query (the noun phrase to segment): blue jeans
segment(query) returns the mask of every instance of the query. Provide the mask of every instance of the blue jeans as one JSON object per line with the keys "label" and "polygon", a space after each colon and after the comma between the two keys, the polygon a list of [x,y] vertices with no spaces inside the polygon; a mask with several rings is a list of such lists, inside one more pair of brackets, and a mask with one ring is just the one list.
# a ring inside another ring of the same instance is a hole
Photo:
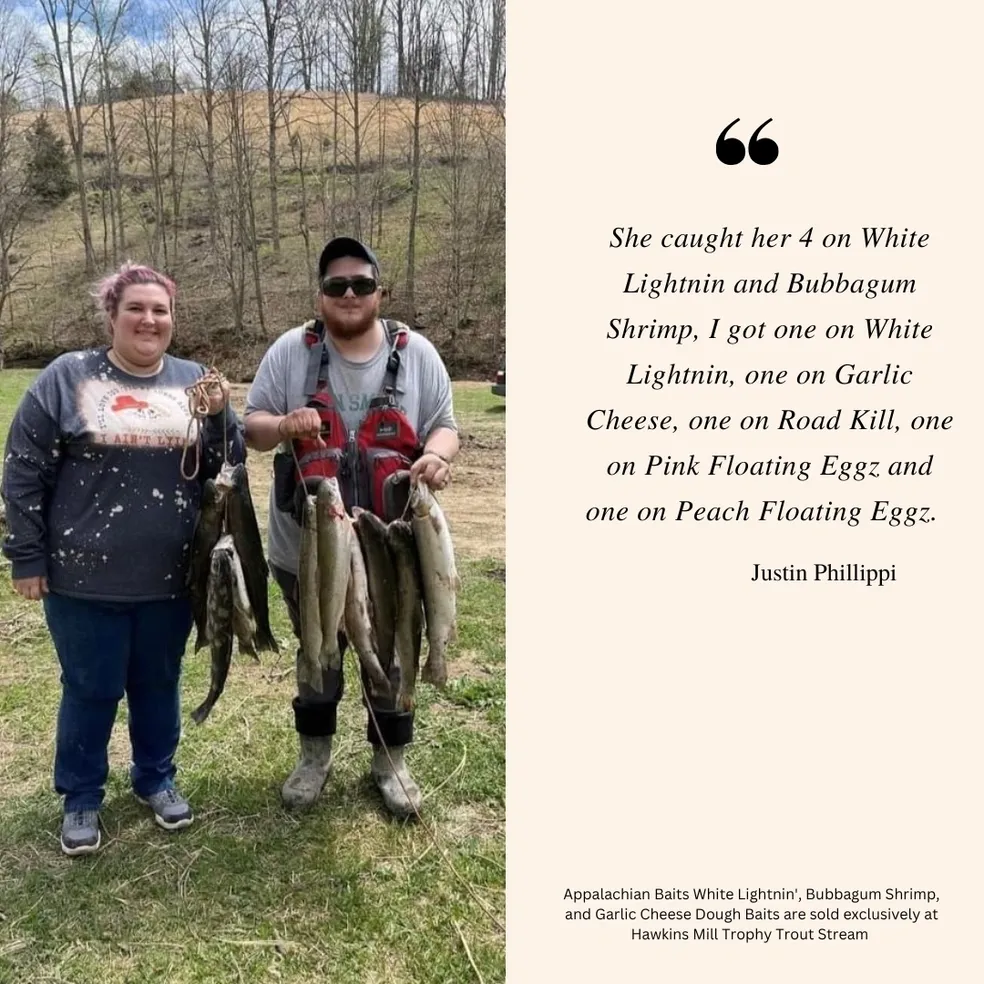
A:
{"label": "blue jeans", "polygon": [[181,662],[194,619],[188,598],[152,602],[112,603],[83,600],[51,593],[43,599],[47,621],[61,667],[62,695],[58,714],[54,774],[55,791],[64,798],[64,811],[101,808],[108,774],[108,746],[120,699],[127,696],[129,733],[132,751],[131,781],[135,794],[146,797],[171,786],[176,769],[173,760],[181,733],[179,689]]}

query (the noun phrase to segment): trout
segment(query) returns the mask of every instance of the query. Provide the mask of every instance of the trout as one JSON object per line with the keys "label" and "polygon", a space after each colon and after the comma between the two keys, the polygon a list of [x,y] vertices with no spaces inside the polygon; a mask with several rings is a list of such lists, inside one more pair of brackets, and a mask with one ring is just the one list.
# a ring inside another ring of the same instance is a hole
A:
{"label": "trout", "polygon": [[355,518],[355,529],[364,555],[372,624],[379,664],[389,679],[391,692],[396,693],[399,686],[398,673],[394,667],[394,653],[396,618],[396,573],[387,540],[386,524],[374,514],[365,510],[359,510]]}
{"label": "trout", "polygon": [[387,536],[395,569],[397,593],[395,631],[395,657],[400,669],[400,686],[397,696],[397,709],[410,712],[414,706],[414,694],[421,648],[423,623],[421,578],[418,557],[412,529],[408,522],[396,519],[387,526]]}
{"label": "trout", "polygon": [[350,521],[348,527],[350,540],[351,574],[347,592],[344,619],[345,633],[359,657],[360,662],[371,684],[370,691],[377,696],[391,696],[390,682],[380,663],[376,650],[369,605],[369,593],[365,561],[354,524]]}
{"label": "trout", "polygon": [[303,682],[319,693],[323,692],[323,679],[320,662],[322,639],[318,576],[318,552],[317,501],[314,495],[306,495],[304,503],[298,569],[298,599],[300,630],[300,658],[297,665],[298,683]]}
{"label": "trout", "polygon": [[227,475],[220,474],[217,484],[228,486],[227,519],[227,531],[232,535],[244,574],[247,592],[256,622],[255,648],[279,653],[279,648],[272,634],[269,622],[268,581],[268,567],[250,493],[247,471],[245,465],[240,463],[230,470]]}
{"label": "trout", "polygon": [[233,646],[234,573],[233,568],[234,547],[232,537],[225,533],[212,550],[208,583],[208,598],[206,628],[211,650],[211,676],[210,687],[206,698],[192,714],[192,719],[200,725],[208,716],[224,688],[231,661]]}
{"label": "trout", "polygon": [[341,670],[341,654],[338,637],[341,629],[351,569],[349,523],[337,480],[333,478],[326,478],[318,485],[316,506],[317,520],[317,579],[320,616],[321,640],[319,663],[324,668]]}
{"label": "trout", "polygon": [[411,523],[419,557],[422,588],[427,627],[428,651],[427,660],[421,671],[421,680],[443,688],[447,678],[445,656],[448,646],[457,638],[456,609],[456,594],[460,587],[450,532],[444,513],[430,489],[422,482],[412,488],[410,497]]}
{"label": "trout", "polygon": [[255,648],[256,623],[246,586],[245,577],[239,556],[233,547],[231,558],[232,582],[232,627],[238,643],[240,652],[251,655],[257,663],[260,659]]}
{"label": "trout", "polygon": [[189,589],[196,631],[195,653],[208,642],[206,628],[208,586],[212,551],[223,531],[227,489],[209,478],[204,484],[201,505],[192,542],[191,555],[187,576],[186,585]]}

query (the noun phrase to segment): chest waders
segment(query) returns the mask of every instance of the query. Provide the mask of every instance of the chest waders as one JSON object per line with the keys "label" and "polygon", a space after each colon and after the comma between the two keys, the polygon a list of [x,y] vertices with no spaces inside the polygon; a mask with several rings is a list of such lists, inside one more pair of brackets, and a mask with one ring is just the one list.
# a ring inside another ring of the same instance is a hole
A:
{"label": "chest waders", "polygon": [[[293,454],[280,452],[274,458],[275,503],[299,523],[305,496],[316,492],[317,486],[324,478],[336,478],[349,515],[356,506],[369,510],[388,522],[403,515],[409,493],[409,468],[422,452],[422,445],[411,421],[397,404],[396,395],[402,353],[409,340],[409,329],[395,322],[384,320],[388,356],[381,389],[373,398],[356,430],[347,430],[329,381],[329,353],[322,323],[316,319],[305,332],[304,338],[309,354],[304,393],[306,407],[316,409],[321,419],[320,439],[293,439]],[[337,728],[337,705],[344,693],[344,673],[324,668],[321,693],[300,682],[293,703],[296,730],[301,737],[302,761],[305,754],[305,739],[322,739],[329,743]],[[389,749],[405,746],[412,740],[414,712],[396,711],[393,698],[379,698],[372,701],[373,716],[368,714],[367,739],[378,751],[381,739]],[[296,636],[299,632],[295,577],[285,594]],[[344,654],[348,644],[343,632],[339,633],[340,651]],[[370,682],[360,666],[367,692]]]}

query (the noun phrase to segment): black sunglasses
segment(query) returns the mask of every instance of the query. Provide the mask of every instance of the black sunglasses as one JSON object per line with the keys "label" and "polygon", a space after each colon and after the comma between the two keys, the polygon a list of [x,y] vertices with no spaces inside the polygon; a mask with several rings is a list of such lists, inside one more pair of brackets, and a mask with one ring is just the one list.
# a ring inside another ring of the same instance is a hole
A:
{"label": "black sunglasses", "polygon": [[356,296],[368,296],[377,290],[377,282],[373,277],[360,276],[358,277],[330,277],[323,280],[321,286],[322,293],[330,297],[342,297],[350,286]]}

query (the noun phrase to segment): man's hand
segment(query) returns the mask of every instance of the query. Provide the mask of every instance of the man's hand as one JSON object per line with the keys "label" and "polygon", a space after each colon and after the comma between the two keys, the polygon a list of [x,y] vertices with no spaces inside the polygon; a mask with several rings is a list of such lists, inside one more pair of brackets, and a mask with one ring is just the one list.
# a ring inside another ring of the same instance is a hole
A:
{"label": "man's hand", "polygon": [[43,596],[48,594],[47,578],[44,576],[36,576],[18,579],[13,579],[12,584],[15,591],[25,599],[35,601],[41,600]]}
{"label": "man's hand", "polygon": [[320,436],[321,424],[321,418],[315,409],[308,407],[303,407],[294,410],[282,417],[278,425],[278,433],[280,437],[285,439],[304,438],[314,438]]}
{"label": "man's hand", "polygon": [[411,484],[422,482],[434,490],[443,490],[449,484],[451,474],[450,464],[434,452],[426,452],[411,465],[410,473]]}

